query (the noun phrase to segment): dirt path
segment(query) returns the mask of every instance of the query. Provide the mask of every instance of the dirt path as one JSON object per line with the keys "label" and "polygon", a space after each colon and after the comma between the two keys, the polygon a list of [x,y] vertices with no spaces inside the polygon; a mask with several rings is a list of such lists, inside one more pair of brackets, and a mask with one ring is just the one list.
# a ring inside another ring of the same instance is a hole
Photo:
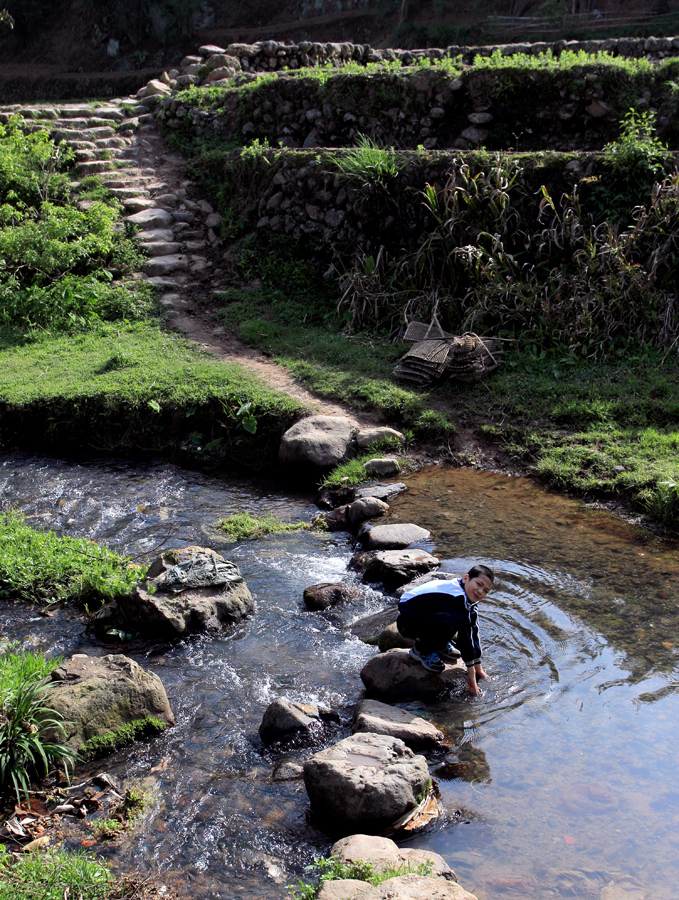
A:
{"label": "dirt path", "polygon": [[226,248],[218,236],[220,217],[198,187],[187,178],[185,159],[167,147],[147,107],[128,96],[102,106],[75,103],[0,106],[0,122],[17,112],[33,123],[31,127],[46,128],[56,140],[68,142],[75,150],[80,177],[96,174],[123,205],[127,218],[139,228],[138,239],[149,257],[140,276],[160,288],[160,302],[165,310],[168,326],[225,363],[238,364],[262,379],[270,388],[287,395],[317,413],[351,417],[358,425],[371,424],[376,417],[361,416],[341,404],[321,399],[304,387],[285,369],[255,349],[246,346],[216,320],[211,303],[213,290],[221,288]]}

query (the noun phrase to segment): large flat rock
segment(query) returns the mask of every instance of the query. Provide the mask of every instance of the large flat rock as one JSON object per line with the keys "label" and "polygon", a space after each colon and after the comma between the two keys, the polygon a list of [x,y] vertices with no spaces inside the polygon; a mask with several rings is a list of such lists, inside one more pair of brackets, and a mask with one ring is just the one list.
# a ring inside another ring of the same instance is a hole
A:
{"label": "large flat rock", "polygon": [[350,568],[362,573],[364,582],[381,582],[391,590],[403,584],[412,581],[415,577],[438,568],[440,564],[439,559],[423,550],[415,549],[406,549],[402,550],[362,551],[355,553],[350,562]]}
{"label": "large flat rock", "polygon": [[425,669],[420,662],[411,658],[406,649],[394,649],[377,655],[367,662],[360,674],[368,696],[386,703],[419,700],[427,701],[434,700],[450,692],[459,690],[466,685],[466,666],[460,661],[447,665],[442,673],[436,674]]}
{"label": "large flat rock", "polygon": [[378,833],[393,825],[406,814],[416,808],[430,781],[429,771],[425,757],[415,754],[401,741],[392,737],[374,734],[355,734],[314,755],[304,763],[304,780],[314,816],[325,832],[339,836],[358,832],[367,833]]}
{"label": "large flat rock", "polygon": [[369,550],[403,549],[415,543],[427,540],[432,536],[430,531],[415,524],[409,523],[400,524],[374,525],[367,534],[365,540],[366,545]]}
{"label": "large flat rock", "polygon": [[374,700],[364,699],[356,707],[352,729],[353,733],[368,733],[385,734],[402,740],[407,746],[416,751],[439,750],[445,746],[446,740],[445,734],[432,723],[408,711]]}

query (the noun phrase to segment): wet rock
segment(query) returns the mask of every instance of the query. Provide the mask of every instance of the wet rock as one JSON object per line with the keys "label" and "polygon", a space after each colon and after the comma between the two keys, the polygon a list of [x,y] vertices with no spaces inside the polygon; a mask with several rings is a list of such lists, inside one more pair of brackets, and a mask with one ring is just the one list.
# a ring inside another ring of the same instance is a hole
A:
{"label": "wet rock", "polygon": [[388,879],[375,887],[371,887],[359,895],[362,900],[477,900],[476,896],[470,893],[454,882],[445,878],[425,877],[414,874],[409,874]]}
{"label": "wet rock", "polygon": [[[174,720],[162,682],[158,676],[141,668],[136,662],[118,653],[98,658],[77,654],[60,665],[51,675],[52,685],[47,696],[49,705],[63,716],[66,743],[76,750],[91,738],[114,733],[123,726],[151,716],[173,726]],[[64,740],[60,735],[54,734],[49,739]]]}
{"label": "wet rock", "polygon": [[356,496],[356,490],[352,485],[338,488],[324,488],[319,491],[316,502],[319,508],[329,510],[352,503]]}
{"label": "wet rock", "polygon": [[310,610],[323,610],[335,605],[360,598],[363,594],[361,588],[351,584],[341,583],[320,583],[305,588],[303,595],[305,606]]}
{"label": "wet rock", "polygon": [[433,700],[451,691],[457,690],[466,684],[466,668],[462,662],[447,665],[442,673],[435,674],[427,670],[417,661],[411,658],[405,649],[394,649],[374,656],[363,668],[360,674],[368,696],[386,703],[414,700]]}
{"label": "wet rock", "polygon": [[380,652],[385,652],[392,649],[399,648],[408,649],[414,645],[414,640],[402,636],[398,630],[395,622],[388,625],[380,634],[377,640],[377,645]]}
{"label": "wet rock", "polygon": [[364,699],[356,707],[352,729],[354,733],[371,733],[388,735],[401,740],[413,750],[429,751],[442,749],[446,742],[445,734],[430,722],[409,712],[376,700]]}
{"label": "wet rock", "polygon": [[377,644],[380,636],[386,628],[395,622],[398,615],[398,608],[393,606],[379,612],[370,616],[365,617],[353,623],[349,632],[364,642],[370,644]]}
{"label": "wet rock", "polygon": [[407,485],[402,482],[395,482],[386,484],[378,483],[366,485],[356,489],[355,494],[356,499],[372,497],[388,502],[394,499],[399,494],[407,489]]}
{"label": "wet rock", "polygon": [[178,550],[168,550],[150,566],[145,577],[145,584],[139,585],[131,595],[121,598],[103,610],[96,620],[98,631],[104,631],[113,624],[119,624],[129,631],[137,631],[168,639],[208,631],[218,631],[245,618],[254,611],[254,600],[237,566],[210,549],[192,546]]}
{"label": "wet rock", "polygon": [[355,832],[374,833],[384,830],[417,806],[419,797],[424,793],[430,781],[428,767],[424,757],[415,754],[400,740],[386,736],[373,734],[355,734],[314,755],[304,763],[304,780],[314,816],[327,832],[342,835]]}
{"label": "wet rock", "polygon": [[381,477],[387,477],[395,475],[400,472],[400,468],[398,460],[388,457],[378,458],[369,460],[364,463],[364,468],[369,474]]}
{"label": "wet rock", "polygon": [[366,520],[383,516],[389,511],[389,505],[380,499],[372,497],[367,497],[356,500],[346,508],[346,521],[350,528],[354,529]]}
{"label": "wet rock", "polygon": [[290,701],[284,698],[279,698],[269,705],[265,712],[259,728],[259,734],[264,744],[269,745],[288,741],[295,738],[303,738],[310,739],[319,733],[324,723],[328,722],[339,723],[339,716],[334,710],[324,707]]}
{"label": "wet rock", "polygon": [[313,521],[323,523],[326,528],[330,531],[340,531],[347,530],[348,526],[346,515],[347,506],[345,505],[321,514]]}
{"label": "wet rock", "polygon": [[279,453],[280,461],[285,464],[313,466],[321,470],[327,470],[337,465],[347,457],[350,448],[353,431],[353,423],[347,417],[317,415],[302,419],[294,425],[282,436]]}
{"label": "wet rock", "polygon": [[382,440],[391,439],[403,443],[405,439],[404,435],[400,432],[392,428],[384,426],[378,426],[372,428],[360,430],[356,437],[357,446],[361,449],[365,449],[372,444]]}
{"label": "wet rock", "polygon": [[441,855],[435,852],[413,848],[402,848],[389,838],[373,835],[355,834],[339,840],[331,849],[331,856],[340,863],[350,864],[362,861],[368,862],[380,873],[407,867],[416,868],[422,864],[432,864],[431,876],[455,880],[455,874]]}
{"label": "wet rock", "polygon": [[426,529],[411,523],[406,524],[378,525],[372,527],[365,537],[365,544],[369,550],[403,549],[416,542],[427,540],[431,537],[431,533]]}
{"label": "wet rock", "polygon": [[417,576],[437,568],[440,564],[437,558],[423,550],[411,549],[407,550],[360,551],[353,556],[349,564],[351,568],[362,573],[364,582],[381,582],[390,589],[394,589],[400,585],[410,581]]}

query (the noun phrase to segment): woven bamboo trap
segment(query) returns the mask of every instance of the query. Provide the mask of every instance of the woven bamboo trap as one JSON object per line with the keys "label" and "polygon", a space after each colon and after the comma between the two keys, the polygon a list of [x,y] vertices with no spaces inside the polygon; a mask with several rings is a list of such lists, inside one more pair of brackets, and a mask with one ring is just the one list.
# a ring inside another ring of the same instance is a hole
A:
{"label": "woven bamboo trap", "polygon": [[446,376],[467,381],[478,380],[496,369],[501,363],[502,352],[497,340],[484,338],[472,333],[456,336],[443,331],[437,323],[430,324],[411,322],[403,338],[412,343],[411,349],[401,358],[394,371],[394,376],[399,380],[414,386],[423,387]]}

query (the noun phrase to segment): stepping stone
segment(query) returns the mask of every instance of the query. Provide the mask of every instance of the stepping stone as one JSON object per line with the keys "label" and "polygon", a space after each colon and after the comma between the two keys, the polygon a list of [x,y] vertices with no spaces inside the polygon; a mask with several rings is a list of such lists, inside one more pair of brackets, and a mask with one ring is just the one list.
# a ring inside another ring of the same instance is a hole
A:
{"label": "stepping stone", "polygon": [[430,702],[448,693],[458,691],[466,685],[467,670],[461,659],[454,663],[447,663],[444,671],[438,674],[426,670],[419,661],[412,659],[407,649],[394,649],[378,654],[367,662],[361,671],[360,675],[369,697],[387,703],[405,702],[415,700]]}
{"label": "stepping stone", "polygon": [[405,548],[414,543],[427,540],[432,536],[430,531],[414,524],[393,524],[391,525],[377,525],[372,527],[366,536],[365,542],[369,550],[384,550]]}
{"label": "stepping stone", "polygon": [[403,434],[394,429],[385,426],[361,430],[356,437],[357,445],[360,449],[364,449],[376,442],[387,439],[393,439],[401,443],[405,442],[405,438]]}
{"label": "stepping stone", "polygon": [[356,707],[352,729],[353,733],[367,733],[383,734],[400,739],[413,750],[440,750],[446,745],[446,735],[432,723],[408,711],[374,700],[364,699]]}
{"label": "stepping stone", "polygon": [[340,719],[338,713],[330,708],[290,701],[285,698],[279,698],[270,704],[266,710],[259,728],[259,734],[265,746],[293,739],[297,741],[301,738],[311,739],[321,731],[324,722],[339,723]]}
{"label": "stepping stone", "polygon": [[346,518],[349,525],[353,528],[357,527],[366,520],[383,516],[389,511],[389,505],[383,501],[373,497],[359,499],[350,504],[347,508],[346,513]]}
{"label": "stepping stone", "polygon": [[408,491],[408,485],[400,481],[396,481],[391,484],[369,484],[356,489],[356,499],[360,500],[364,497],[375,497],[379,500],[383,500],[388,503],[404,491]]}
{"label": "stepping stone", "polygon": [[385,457],[372,459],[364,463],[364,469],[370,474],[380,477],[388,477],[393,475],[397,475],[400,471],[400,467],[398,461],[392,458]]}
{"label": "stepping stone", "polygon": [[143,266],[142,271],[147,275],[153,277],[161,277],[169,275],[175,272],[187,269],[189,264],[188,258],[184,255],[178,254],[158,257],[148,260]]}
{"label": "stepping stone", "polygon": [[393,825],[403,816],[418,806],[418,799],[427,789],[430,783],[430,775],[425,758],[412,752],[402,741],[385,735],[371,734],[355,734],[314,755],[304,762],[304,780],[314,816],[328,833],[342,835],[358,833],[378,833]]}
{"label": "stepping stone", "polygon": [[142,229],[146,229],[165,228],[171,224],[172,220],[170,213],[165,210],[156,208],[151,208],[126,217],[126,221],[133,225],[137,225]]}
{"label": "stepping stone", "polygon": [[394,589],[420,575],[440,567],[440,561],[434,556],[423,550],[414,549],[364,552],[360,551],[353,556],[350,562],[350,568],[363,573],[363,582],[381,582],[390,589]]}

